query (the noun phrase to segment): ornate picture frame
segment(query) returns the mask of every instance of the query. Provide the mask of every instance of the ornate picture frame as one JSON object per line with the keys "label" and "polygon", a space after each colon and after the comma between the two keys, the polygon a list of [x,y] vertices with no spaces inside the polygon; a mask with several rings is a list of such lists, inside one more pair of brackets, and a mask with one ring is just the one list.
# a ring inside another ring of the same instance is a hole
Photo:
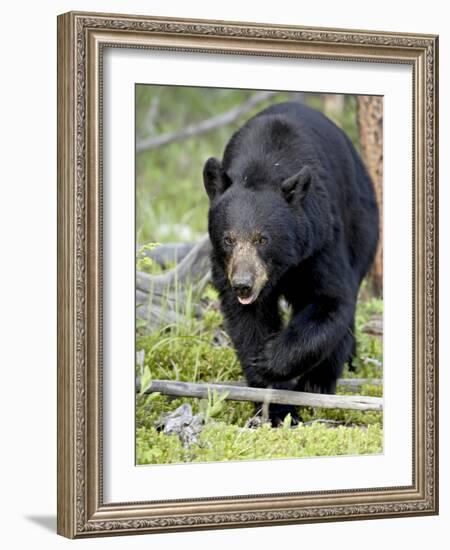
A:
{"label": "ornate picture frame", "polygon": [[[438,256],[438,180],[437,165],[438,143],[438,37],[430,35],[311,28],[244,23],[69,12],[58,17],[58,533],[71,538],[94,536],[255,526],[438,514]],[[412,125],[413,129],[413,221],[413,326],[412,359],[413,429],[412,484],[408,486],[335,490],[313,492],[268,494],[161,501],[131,502],[105,503],[103,499],[102,324],[103,277],[102,220],[102,56],[105,47],[224,54],[402,64],[412,67],[413,83]]]}

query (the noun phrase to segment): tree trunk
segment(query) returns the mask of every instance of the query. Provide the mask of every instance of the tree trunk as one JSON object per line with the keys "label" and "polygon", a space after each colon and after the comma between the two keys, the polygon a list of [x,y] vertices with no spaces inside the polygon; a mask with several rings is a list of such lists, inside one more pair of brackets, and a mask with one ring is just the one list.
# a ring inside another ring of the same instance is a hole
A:
{"label": "tree trunk", "polygon": [[383,101],[382,97],[376,96],[357,96],[357,115],[362,157],[374,184],[379,211],[379,219],[380,233],[378,245],[374,261],[368,277],[373,291],[376,296],[382,297],[383,291],[383,249],[382,245],[383,237]]}

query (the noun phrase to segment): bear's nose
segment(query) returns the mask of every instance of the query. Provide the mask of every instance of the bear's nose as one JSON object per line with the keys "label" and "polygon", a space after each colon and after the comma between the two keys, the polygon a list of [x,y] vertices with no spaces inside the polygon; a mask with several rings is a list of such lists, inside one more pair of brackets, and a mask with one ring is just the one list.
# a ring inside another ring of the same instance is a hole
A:
{"label": "bear's nose", "polygon": [[234,278],[232,281],[232,287],[235,292],[240,296],[247,296],[251,292],[253,285],[253,281],[251,276],[243,276],[238,278]]}

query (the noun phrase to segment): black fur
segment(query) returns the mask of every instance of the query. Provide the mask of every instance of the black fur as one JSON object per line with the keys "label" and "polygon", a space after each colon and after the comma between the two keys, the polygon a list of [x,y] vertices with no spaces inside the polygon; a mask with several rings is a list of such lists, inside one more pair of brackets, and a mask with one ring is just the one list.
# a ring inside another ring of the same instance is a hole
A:
{"label": "black fur", "polygon": [[[249,385],[328,393],[334,393],[345,362],[351,358],[355,347],[353,331],[356,301],[359,287],[372,262],[378,238],[378,213],[372,183],[357,152],[344,132],[321,113],[298,103],[284,103],[270,107],[251,119],[230,139],[221,162],[210,158],[205,165],[204,178],[210,200],[209,233],[213,245],[212,262],[213,283],[218,290],[228,332],[235,346]],[[222,239],[227,230],[250,231],[255,227],[262,228],[269,241],[257,251],[267,268],[268,280],[255,302],[249,305],[241,305],[229,284],[226,265],[230,252]],[[279,311],[279,299],[282,295],[290,305],[293,316],[284,328]],[[292,407],[271,406],[271,418],[275,424],[289,412],[296,414]]]}

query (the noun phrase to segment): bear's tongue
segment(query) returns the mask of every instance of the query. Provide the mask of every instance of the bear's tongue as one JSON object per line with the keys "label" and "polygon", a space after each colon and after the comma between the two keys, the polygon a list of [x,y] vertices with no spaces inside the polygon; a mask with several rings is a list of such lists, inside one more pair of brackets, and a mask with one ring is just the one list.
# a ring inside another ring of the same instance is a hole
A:
{"label": "bear's tongue", "polygon": [[237,296],[239,297],[238,298],[239,302],[244,305],[248,305],[252,303],[254,298],[254,296],[252,295],[246,298]]}

